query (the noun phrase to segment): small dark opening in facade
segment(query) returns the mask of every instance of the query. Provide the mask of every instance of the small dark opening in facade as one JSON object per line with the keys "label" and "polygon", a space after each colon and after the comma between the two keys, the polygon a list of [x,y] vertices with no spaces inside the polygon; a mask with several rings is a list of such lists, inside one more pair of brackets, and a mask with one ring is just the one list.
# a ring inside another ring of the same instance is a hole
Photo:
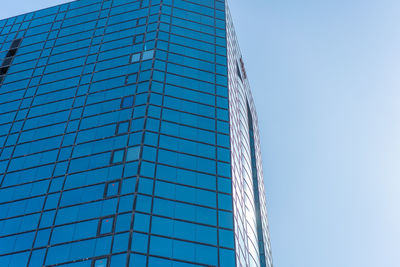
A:
{"label": "small dark opening in facade", "polygon": [[12,50],[18,48],[22,41],[22,39],[17,39],[13,41],[11,45],[10,50]]}
{"label": "small dark opening in facade", "polygon": [[9,68],[10,67],[3,67],[1,68],[0,69],[0,75],[5,75],[7,72]]}
{"label": "small dark opening in facade", "polygon": [[11,63],[13,58],[11,57],[7,57],[9,58],[5,58],[3,62],[2,66],[9,66]]}
{"label": "small dark opening in facade", "polygon": [[6,55],[5,59],[4,59],[0,68],[0,83],[2,83],[4,79],[4,77],[7,73],[12,62],[17,52],[17,50],[20,45],[22,41],[22,39],[17,39],[13,41],[9,50]]}
{"label": "small dark opening in facade", "polygon": [[238,62],[237,64],[236,62],[236,68],[237,74],[241,81],[243,81],[239,66]]}
{"label": "small dark opening in facade", "polygon": [[6,56],[7,58],[12,57],[14,57],[16,55],[17,49],[13,49],[9,50]]}

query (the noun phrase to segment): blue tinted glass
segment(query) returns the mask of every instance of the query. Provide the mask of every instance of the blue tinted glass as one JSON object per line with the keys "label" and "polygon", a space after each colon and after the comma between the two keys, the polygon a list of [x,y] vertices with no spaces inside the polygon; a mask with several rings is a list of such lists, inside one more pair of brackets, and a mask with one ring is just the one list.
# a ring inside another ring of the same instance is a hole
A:
{"label": "blue tinted glass", "polygon": [[154,57],[154,50],[151,50],[143,52],[142,59],[143,61],[151,59]]}
{"label": "blue tinted glass", "polygon": [[148,237],[148,235],[138,233],[134,232],[132,236],[132,249],[133,251],[142,253],[146,253],[147,249]]}
{"label": "blue tinted glass", "polygon": [[106,258],[101,259],[95,260],[94,265],[94,267],[107,267],[108,259]]}
{"label": "blue tinted glass", "polygon": [[130,229],[131,221],[131,217],[133,216],[129,213],[127,214],[118,215],[116,223],[116,227],[115,231],[118,232],[126,231]]}
{"label": "blue tinted glass", "polygon": [[113,158],[112,163],[118,163],[123,161],[125,151],[123,150],[117,150],[119,151],[114,151],[113,154]]}
{"label": "blue tinted glass", "polygon": [[102,219],[101,224],[100,234],[104,234],[112,232],[113,224],[114,220],[115,219],[111,217],[109,218]]}
{"label": "blue tinted glass", "polygon": [[130,261],[130,263],[129,267],[144,266],[146,266],[147,261],[146,256],[138,254],[131,254]]}
{"label": "blue tinted glass", "polygon": [[109,197],[113,196],[118,194],[119,186],[120,182],[116,181],[118,182],[112,182],[107,185],[107,191],[106,196]]}
{"label": "blue tinted glass", "polygon": [[134,219],[134,230],[140,231],[143,232],[148,232],[149,230],[150,221],[150,217],[148,215],[139,213],[136,213]]}
{"label": "blue tinted glass", "polygon": [[130,96],[123,98],[122,103],[122,108],[125,108],[133,106],[134,97],[133,96]]}
{"label": "blue tinted glass", "polygon": [[133,148],[128,148],[127,153],[126,161],[130,161],[137,160],[139,159],[140,147],[131,147]]}
{"label": "blue tinted glass", "polygon": [[126,266],[126,261],[127,255],[125,254],[120,254],[118,255],[112,256],[111,259],[110,267],[115,267]]}
{"label": "blue tinted glass", "polygon": [[144,35],[142,34],[138,34],[140,35],[136,35],[135,38],[135,43],[139,43],[143,42],[144,38]]}
{"label": "blue tinted glass", "polygon": [[114,241],[112,251],[114,253],[118,253],[124,251],[128,248],[129,238],[129,233],[125,233],[123,234],[119,234],[114,236]]}
{"label": "blue tinted glass", "polygon": [[[260,260],[255,266],[265,267],[269,244],[263,244],[253,251],[234,240],[233,223],[235,214],[246,220],[248,225],[240,234],[245,240],[268,236],[260,226],[267,225],[264,211],[256,213],[257,223],[234,207],[249,205],[260,211],[264,198],[261,177],[253,176],[253,193],[238,185],[248,181],[231,170],[231,165],[240,166],[254,174],[262,173],[258,143],[250,136],[243,136],[241,125],[251,122],[256,130],[255,114],[244,63],[238,49],[229,15],[225,11],[225,2],[220,0],[112,0],[81,0],[0,21],[0,142],[1,146],[0,165],[0,254],[0,266],[72,266],[76,267],[111,266],[235,266],[235,248],[247,259]],[[238,153],[247,155],[250,150],[251,160],[238,164]],[[248,103],[247,110],[240,105],[229,105],[233,102]],[[258,230],[254,234],[247,229]]]}
{"label": "blue tinted glass", "polygon": [[117,132],[118,134],[127,133],[129,129],[129,122],[122,122],[118,124],[118,128]]}
{"label": "blue tinted glass", "polygon": [[140,61],[141,55],[141,53],[135,53],[137,54],[133,54],[131,57],[131,63],[137,62]]}

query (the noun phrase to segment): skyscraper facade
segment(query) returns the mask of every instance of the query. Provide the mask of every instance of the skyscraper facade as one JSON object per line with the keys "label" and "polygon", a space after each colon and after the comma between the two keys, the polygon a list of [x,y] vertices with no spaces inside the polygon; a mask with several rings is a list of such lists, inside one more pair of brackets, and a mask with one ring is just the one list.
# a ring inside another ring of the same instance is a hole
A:
{"label": "skyscraper facade", "polygon": [[272,267],[257,119],[246,72],[236,39],[227,4],[221,0],[81,0],[0,21],[0,266],[65,266],[78,267],[151,266],[251,266]]}

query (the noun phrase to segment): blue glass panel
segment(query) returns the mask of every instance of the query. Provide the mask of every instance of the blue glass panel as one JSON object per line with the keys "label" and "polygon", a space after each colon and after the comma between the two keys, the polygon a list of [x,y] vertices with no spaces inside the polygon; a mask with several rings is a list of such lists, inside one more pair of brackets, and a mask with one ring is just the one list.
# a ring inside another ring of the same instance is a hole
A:
{"label": "blue glass panel", "polygon": [[133,148],[128,148],[127,153],[126,160],[127,162],[130,161],[138,160],[139,159],[140,147],[131,147]]}
{"label": "blue glass panel", "polygon": [[106,196],[109,197],[114,196],[118,194],[119,186],[120,182],[116,181],[118,182],[112,182],[107,185],[107,191]]}
{"label": "blue glass panel", "polygon": [[147,249],[148,239],[148,235],[138,233],[134,232],[132,236],[132,251],[143,253],[146,253]]}
{"label": "blue glass panel", "polygon": [[126,150],[116,150],[118,151],[114,151],[113,156],[112,163],[117,163],[122,162],[124,157],[125,151]]}
{"label": "blue glass panel", "polygon": [[130,260],[129,267],[144,266],[146,266],[147,261],[146,256],[138,254],[131,254]]}
{"label": "blue glass panel", "polygon": [[125,97],[123,98],[121,107],[124,108],[130,107],[133,106],[134,98],[133,96],[127,96],[129,97]]}
{"label": "blue glass panel", "polygon": [[113,226],[114,218],[110,217],[111,218],[106,218],[101,220],[101,223],[100,234],[104,234],[109,233],[112,231]]}
{"label": "blue glass panel", "polygon": [[102,258],[104,259],[98,259],[94,261],[94,267],[106,267],[108,263],[108,259],[106,258]]}
{"label": "blue glass panel", "polygon": [[115,255],[111,257],[111,260],[110,267],[115,267],[126,266],[126,262],[127,256],[126,254],[118,254],[120,255]]}

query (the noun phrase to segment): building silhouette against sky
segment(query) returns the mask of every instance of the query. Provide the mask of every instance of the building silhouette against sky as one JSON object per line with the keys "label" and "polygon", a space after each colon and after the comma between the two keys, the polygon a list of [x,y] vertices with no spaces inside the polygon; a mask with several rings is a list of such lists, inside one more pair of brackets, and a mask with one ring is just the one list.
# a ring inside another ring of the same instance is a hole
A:
{"label": "building silhouette against sky", "polygon": [[0,266],[66,266],[70,267],[143,266],[251,266],[272,267],[257,120],[245,69],[237,43],[231,19],[224,0],[81,0],[0,21]]}

